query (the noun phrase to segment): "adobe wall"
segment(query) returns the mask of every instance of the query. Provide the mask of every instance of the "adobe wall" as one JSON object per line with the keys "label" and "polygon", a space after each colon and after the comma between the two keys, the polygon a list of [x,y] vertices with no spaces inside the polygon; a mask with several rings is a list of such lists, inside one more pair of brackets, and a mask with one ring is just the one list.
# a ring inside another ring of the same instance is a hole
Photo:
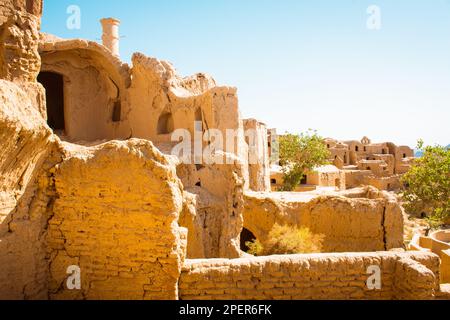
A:
{"label": "adobe wall", "polygon": [[[39,48],[42,61],[41,72],[52,72],[62,75],[64,79],[64,91],[65,139],[71,141],[93,141],[107,139],[124,139],[132,135],[127,121],[127,117],[130,109],[127,90],[130,85],[129,67],[111,54],[107,49],[97,43],[81,40],[63,40],[53,41],[44,37]],[[118,118],[114,119],[114,112]]]}
{"label": "adobe wall", "polygon": [[2,0],[0,7],[0,24],[3,18],[11,15],[15,12],[19,12],[26,13],[39,17],[42,15],[43,4],[43,0]]}
{"label": "adobe wall", "polygon": [[[176,175],[174,164],[154,147],[151,142],[133,139],[126,142],[111,142],[90,148],[65,144],[65,160],[55,168],[55,200],[52,217],[49,221],[48,240],[48,249],[50,266],[49,291],[49,299],[177,299],[177,284],[185,254],[186,230],[178,226],[178,219],[183,206],[182,187]],[[67,276],[67,268],[72,265],[80,266],[81,272],[81,290],[67,290],[65,283]]]}
{"label": "adobe wall", "polygon": [[40,58],[37,49],[39,38],[40,18],[40,8],[42,5],[42,1],[31,1],[7,0],[0,3],[0,79],[22,82],[33,81],[35,80],[40,67]]}
{"label": "adobe wall", "polygon": [[18,85],[8,81],[0,80],[0,147],[2,151],[0,158],[0,263],[1,267],[0,278],[0,299],[41,299],[47,297],[47,287],[48,265],[46,258],[46,248],[45,233],[46,223],[51,215],[50,211],[52,191],[48,186],[51,182],[52,173],[48,171],[52,166],[60,160],[58,154],[58,145],[27,93]]}
{"label": "adobe wall", "polygon": [[325,235],[323,252],[351,252],[382,251],[403,247],[403,220],[402,211],[397,201],[385,193],[365,188],[357,195],[353,189],[347,193],[343,192],[334,195],[322,196],[312,193],[299,194],[291,193],[257,193],[247,192],[245,196],[244,217],[244,227],[249,230],[260,240],[264,242],[275,223],[301,226],[309,228],[313,233]]}
{"label": "adobe wall", "polygon": [[440,271],[441,279],[441,283],[450,283],[450,231],[436,231],[428,237],[421,236],[420,234],[416,234],[409,245],[409,250],[415,250],[419,251],[432,252],[438,255],[441,259]]}
{"label": "adobe wall", "polygon": [[265,192],[271,190],[270,183],[270,170],[268,140],[268,134],[266,125],[254,119],[246,119],[243,121],[244,125],[244,129],[246,133],[245,137],[246,141],[249,146],[249,189],[253,191],[260,191]]}
{"label": "adobe wall", "polygon": [[[187,260],[183,268],[179,284],[180,290],[180,300],[268,300],[275,299],[296,300],[319,299],[365,299],[369,300],[390,299],[432,299],[439,290],[439,259],[436,255],[427,253],[362,253],[328,254],[277,256],[228,260]],[[381,290],[370,290],[367,285],[369,277],[368,270],[369,266],[379,266],[381,273]]]}
{"label": "adobe wall", "polygon": [[323,167],[316,169],[313,171],[307,172],[306,177],[307,175],[307,185],[310,185],[322,187],[334,187],[340,190],[345,190],[346,186],[345,173],[342,171],[332,167],[333,166],[323,166]]}
{"label": "adobe wall", "polygon": [[[201,122],[202,126],[201,130],[214,129],[222,130],[224,137],[226,129],[238,129],[240,125],[236,88],[224,87],[217,87],[214,79],[204,74],[200,74],[187,78],[182,78],[178,76],[173,66],[166,62],[151,58],[137,52],[132,59],[132,82],[130,90],[130,102],[133,107],[130,114],[130,123],[134,137],[148,139],[156,143],[165,142],[171,142],[171,133],[178,128],[188,129],[193,138],[195,129],[194,121]],[[159,121],[162,115],[170,115],[170,125],[164,130],[160,130]]]}
{"label": "adobe wall", "polygon": [[187,257],[192,258],[215,258],[219,257],[236,258],[240,256],[239,236],[242,229],[242,215],[244,203],[244,184],[243,167],[235,156],[229,154],[225,156],[233,160],[234,164],[226,165],[214,165],[200,166],[180,164],[177,168],[177,173],[181,180],[185,189],[185,208],[180,219],[180,223],[189,230],[188,237],[188,249]]}
{"label": "adobe wall", "polygon": [[59,161],[59,146],[51,131],[43,120],[41,112],[45,109],[45,99],[42,87],[35,82],[40,66],[40,58],[37,51],[39,20],[43,1],[33,1],[5,0],[0,3],[0,147],[2,151],[0,158],[0,263],[1,267],[0,280],[0,299],[45,299],[47,295],[48,264],[46,259],[45,226],[50,215],[49,208],[51,204],[51,189],[47,187],[51,180],[49,168]]}

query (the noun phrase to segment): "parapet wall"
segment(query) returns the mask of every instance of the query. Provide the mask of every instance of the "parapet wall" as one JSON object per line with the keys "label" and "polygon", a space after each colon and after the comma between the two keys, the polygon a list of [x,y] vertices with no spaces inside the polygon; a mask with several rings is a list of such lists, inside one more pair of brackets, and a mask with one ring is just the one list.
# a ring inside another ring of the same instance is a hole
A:
{"label": "parapet wall", "polygon": [[[318,299],[368,299],[372,300],[403,299],[431,299],[438,289],[439,265],[439,259],[436,255],[427,253],[385,253],[326,254],[279,256],[230,260],[187,260],[183,269],[179,284],[181,300],[250,300],[291,299],[295,300]],[[367,284],[369,277],[374,273],[367,274],[370,266],[379,266],[381,273],[381,289],[370,290]]]}

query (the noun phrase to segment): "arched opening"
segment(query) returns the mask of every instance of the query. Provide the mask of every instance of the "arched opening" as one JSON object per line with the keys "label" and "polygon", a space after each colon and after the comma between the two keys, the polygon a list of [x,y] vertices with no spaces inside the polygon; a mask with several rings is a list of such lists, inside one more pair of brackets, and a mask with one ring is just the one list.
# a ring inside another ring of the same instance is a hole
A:
{"label": "arched opening", "polygon": [[44,86],[46,93],[47,115],[47,123],[53,130],[58,131],[65,131],[64,99],[64,80],[62,75],[56,73],[50,72],[41,72],[38,76],[38,81]]}
{"label": "arched opening", "polygon": [[252,242],[256,240],[256,238],[252,232],[245,228],[244,227],[240,235],[240,249],[245,252],[247,252],[249,251],[249,247],[247,246],[247,242]]}
{"label": "arched opening", "polygon": [[358,152],[359,151],[359,147],[357,146],[355,146],[355,151]]}
{"label": "arched opening", "polygon": [[276,185],[277,184],[277,180],[275,179],[271,179],[271,183],[272,185]]}
{"label": "arched opening", "polygon": [[157,128],[157,133],[161,135],[164,134],[169,134],[173,132],[174,130],[174,124],[173,117],[171,113],[163,113],[160,117],[158,121]]}

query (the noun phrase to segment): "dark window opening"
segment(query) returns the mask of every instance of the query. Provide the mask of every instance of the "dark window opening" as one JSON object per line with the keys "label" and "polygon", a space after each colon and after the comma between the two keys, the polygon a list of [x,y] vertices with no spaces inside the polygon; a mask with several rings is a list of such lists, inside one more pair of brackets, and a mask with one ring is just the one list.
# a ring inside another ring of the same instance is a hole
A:
{"label": "dark window opening", "polygon": [[200,181],[196,183],[195,186],[200,187],[202,186],[201,181]]}
{"label": "dark window opening", "polygon": [[277,180],[275,179],[271,179],[271,183],[272,185],[276,185],[277,184]]}
{"label": "dark window opening", "polygon": [[347,155],[344,155],[344,163],[347,163]]}
{"label": "dark window opening", "polygon": [[119,100],[114,103],[112,119],[113,122],[120,122],[121,120],[121,101]]}
{"label": "dark window opening", "polygon": [[388,184],[387,187],[388,190],[392,189],[391,188],[391,184]]}
{"label": "dark window opening", "polygon": [[64,80],[62,75],[56,73],[50,72],[41,72],[38,77],[38,81],[42,84],[45,89],[46,93],[47,115],[47,122],[49,126],[54,130],[58,130],[62,131],[65,130],[64,100]]}
{"label": "dark window opening", "polygon": [[163,113],[158,120],[157,129],[158,134],[169,134],[173,132],[174,130],[174,123],[173,118],[171,113]]}
{"label": "dark window opening", "polygon": [[355,151],[358,152],[359,151],[359,147],[357,146],[355,146]]}
{"label": "dark window opening", "polygon": [[403,157],[404,158],[408,157],[407,156],[404,152]]}
{"label": "dark window opening", "polygon": [[240,246],[241,250],[245,252],[249,251],[249,247],[247,246],[247,242],[252,242],[256,240],[256,238],[252,232],[245,228],[244,227],[240,235]]}
{"label": "dark window opening", "polygon": [[367,150],[366,146],[365,148],[364,146],[364,152],[368,151]]}
{"label": "dark window opening", "polygon": [[330,145],[328,143],[327,146],[328,150],[330,147]]}
{"label": "dark window opening", "polygon": [[307,177],[305,174],[302,179],[300,184],[302,185],[306,185],[307,183]]}
{"label": "dark window opening", "polygon": [[384,149],[382,149],[382,153],[383,155],[386,154],[386,150]]}
{"label": "dark window opening", "polygon": [[371,169],[371,167],[368,167],[365,169],[370,171]]}

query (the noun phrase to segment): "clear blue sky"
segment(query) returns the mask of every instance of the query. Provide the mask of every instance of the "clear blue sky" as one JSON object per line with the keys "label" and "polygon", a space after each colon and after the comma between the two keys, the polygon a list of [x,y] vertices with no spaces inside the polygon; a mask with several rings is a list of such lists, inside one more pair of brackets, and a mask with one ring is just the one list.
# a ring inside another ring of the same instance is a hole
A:
{"label": "clear blue sky", "polygon": [[[173,63],[181,75],[186,76],[198,72],[210,73],[219,84],[238,87],[242,116],[256,118],[281,131],[300,132],[313,127],[323,136],[344,139],[360,139],[364,134],[376,141],[389,141],[414,146],[418,138],[423,138],[428,144],[450,144],[450,0],[185,0],[44,0],[43,31],[65,38],[83,38],[100,41],[101,33],[100,18],[112,16],[121,19],[121,58],[128,62],[133,52],[141,52]],[[81,10],[81,30],[69,30],[66,26],[68,5],[78,5]],[[381,11],[381,30],[376,31],[367,29],[367,7],[377,5]]]}

